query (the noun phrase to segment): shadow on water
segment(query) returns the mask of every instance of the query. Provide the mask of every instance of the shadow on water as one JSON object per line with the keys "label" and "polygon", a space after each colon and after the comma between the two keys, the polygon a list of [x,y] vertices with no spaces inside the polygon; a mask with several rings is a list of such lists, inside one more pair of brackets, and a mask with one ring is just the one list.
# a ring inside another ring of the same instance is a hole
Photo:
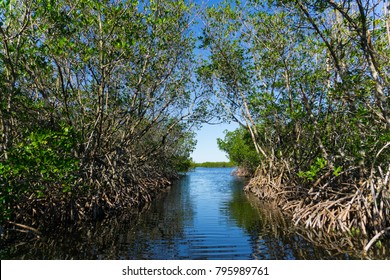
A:
{"label": "shadow on water", "polygon": [[235,192],[234,197],[225,209],[234,219],[237,224],[246,230],[251,237],[251,245],[253,249],[252,258],[257,259],[327,259],[331,260],[354,259],[387,259],[390,257],[389,244],[385,244],[377,248],[373,248],[369,254],[365,255],[356,248],[361,248],[369,241],[361,238],[355,238],[346,234],[331,234],[319,231],[314,231],[294,225],[291,221],[291,219],[282,213],[281,209],[272,203],[261,201],[252,194],[244,194],[241,192]]}
{"label": "shadow on water", "polygon": [[341,244],[343,239],[333,239],[295,227],[278,209],[270,204],[263,203],[254,197],[243,192],[245,180],[230,176],[232,169],[224,168],[198,168],[186,175],[166,193],[162,194],[156,201],[139,213],[131,213],[112,219],[108,219],[92,224],[84,224],[69,228],[59,226],[56,230],[44,233],[39,239],[33,238],[22,242],[18,239],[1,240],[0,259],[281,259],[348,259],[354,256],[351,243]]}
{"label": "shadow on water", "polygon": [[[176,240],[183,238],[183,225],[190,222],[192,215],[191,202],[189,198],[189,194],[186,189],[173,186],[168,193],[164,193],[152,204],[148,205],[140,212],[128,213],[120,217],[107,219],[94,223],[77,225],[71,228],[67,228],[59,226],[57,230],[44,233],[39,239],[35,238],[21,242],[13,241],[3,242],[6,248],[0,249],[0,259],[134,259],[174,259],[176,255]],[[183,203],[187,207],[180,207]]]}
{"label": "shadow on water", "polygon": [[319,246],[315,246],[302,237],[297,230],[291,223],[289,219],[284,216],[278,208],[271,203],[261,202],[251,194],[245,194],[239,191],[235,191],[232,200],[222,209],[232,217],[232,221],[245,230],[250,237],[250,245],[252,249],[251,257],[254,259],[273,259],[277,260],[286,259],[342,259],[349,258],[347,254],[328,254],[324,249]]}

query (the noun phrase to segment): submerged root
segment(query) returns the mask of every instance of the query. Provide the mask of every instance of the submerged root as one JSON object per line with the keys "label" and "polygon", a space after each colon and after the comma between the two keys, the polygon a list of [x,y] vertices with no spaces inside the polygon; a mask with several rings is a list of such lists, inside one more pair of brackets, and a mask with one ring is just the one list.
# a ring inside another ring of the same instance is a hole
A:
{"label": "submerged root", "polygon": [[[390,167],[387,173],[379,172],[376,177],[372,176],[367,180],[354,182],[347,177],[337,178],[328,174],[312,185],[291,183],[293,181],[283,175],[273,176],[260,172],[250,181],[244,190],[254,193],[258,198],[276,202],[283,211],[290,214],[295,225],[324,232],[328,234],[347,234],[353,236],[372,237],[371,241],[366,240],[366,244],[360,244],[366,252],[378,238],[385,238],[389,231],[390,221],[390,212],[389,181]],[[289,181],[290,185],[285,184]]]}
{"label": "submerged root", "polygon": [[[99,175],[90,180],[79,185],[75,185],[71,191],[66,192],[59,186],[52,186],[47,188],[47,191],[43,197],[33,194],[28,197],[22,197],[13,210],[13,216],[9,219],[13,221],[5,225],[5,230],[12,229],[18,227],[28,232],[37,232],[41,229],[46,231],[56,227],[59,224],[75,224],[80,221],[97,220],[127,211],[131,211],[141,209],[146,205],[153,201],[154,198],[171,186],[173,177],[169,178],[155,172],[151,172],[141,177],[134,178],[123,176],[115,182],[113,179],[113,174],[103,168]],[[88,188],[82,185],[88,185]]]}

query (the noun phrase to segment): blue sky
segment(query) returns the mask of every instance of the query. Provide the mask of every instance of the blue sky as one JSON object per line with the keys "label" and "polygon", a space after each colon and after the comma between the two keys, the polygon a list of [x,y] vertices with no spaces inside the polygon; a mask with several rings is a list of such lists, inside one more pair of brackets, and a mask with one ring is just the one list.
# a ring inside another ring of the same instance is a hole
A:
{"label": "blue sky", "polygon": [[192,155],[193,161],[200,163],[208,161],[214,162],[219,161],[228,161],[226,154],[218,149],[217,138],[224,138],[223,130],[227,130],[231,131],[238,128],[238,124],[231,122],[233,123],[227,124],[220,124],[214,125],[204,124],[200,130],[196,131],[197,135],[196,138],[197,142],[197,146]]}
{"label": "blue sky", "polygon": [[[191,156],[193,160],[198,163],[207,162],[228,161],[227,154],[219,150],[217,143],[217,138],[224,138],[224,131],[226,130],[230,131],[234,130],[240,126],[236,123],[232,122],[229,124],[225,123],[221,124],[216,124],[212,125],[208,124],[204,124],[200,130],[195,131],[196,135],[197,144],[195,149]],[[219,0],[195,0],[196,3],[202,6],[210,6],[217,3],[222,2]],[[196,50],[196,54],[206,58],[209,52],[201,50]],[[202,36],[201,27],[201,23],[195,27],[196,36]]]}

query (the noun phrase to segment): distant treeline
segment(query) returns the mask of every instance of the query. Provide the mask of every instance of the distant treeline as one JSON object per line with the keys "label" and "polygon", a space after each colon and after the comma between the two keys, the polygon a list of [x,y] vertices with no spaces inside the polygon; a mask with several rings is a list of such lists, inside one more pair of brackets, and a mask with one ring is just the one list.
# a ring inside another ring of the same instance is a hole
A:
{"label": "distant treeline", "polygon": [[192,166],[193,168],[198,167],[218,168],[225,167],[235,167],[235,164],[231,162],[205,162],[201,163],[192,163]]}

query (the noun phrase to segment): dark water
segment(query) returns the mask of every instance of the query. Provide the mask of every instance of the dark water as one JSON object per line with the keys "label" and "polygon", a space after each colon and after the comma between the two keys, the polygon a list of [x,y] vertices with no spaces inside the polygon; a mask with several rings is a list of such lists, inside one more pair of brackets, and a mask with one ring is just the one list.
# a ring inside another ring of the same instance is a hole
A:
{"label": "dark water", "polygon": [[[163,195],[145,211],[116,219],[110,219],[91,225],[80,226],[75,229],[61,228],[57,231],[37,239],[9,244],[0,250],[0,259],[280,259],[348,259],[351,255],[336,246],[329,249],[323,244],[316,244],[317,236],[304,235],[294,228],[282,214],[268,205],[259,203],[256,199],[243,192],[244,180],[231,176],[232,168],[198,168],[183,177],[169,192]],[[329,240],[334,245],[335,241]]]}

